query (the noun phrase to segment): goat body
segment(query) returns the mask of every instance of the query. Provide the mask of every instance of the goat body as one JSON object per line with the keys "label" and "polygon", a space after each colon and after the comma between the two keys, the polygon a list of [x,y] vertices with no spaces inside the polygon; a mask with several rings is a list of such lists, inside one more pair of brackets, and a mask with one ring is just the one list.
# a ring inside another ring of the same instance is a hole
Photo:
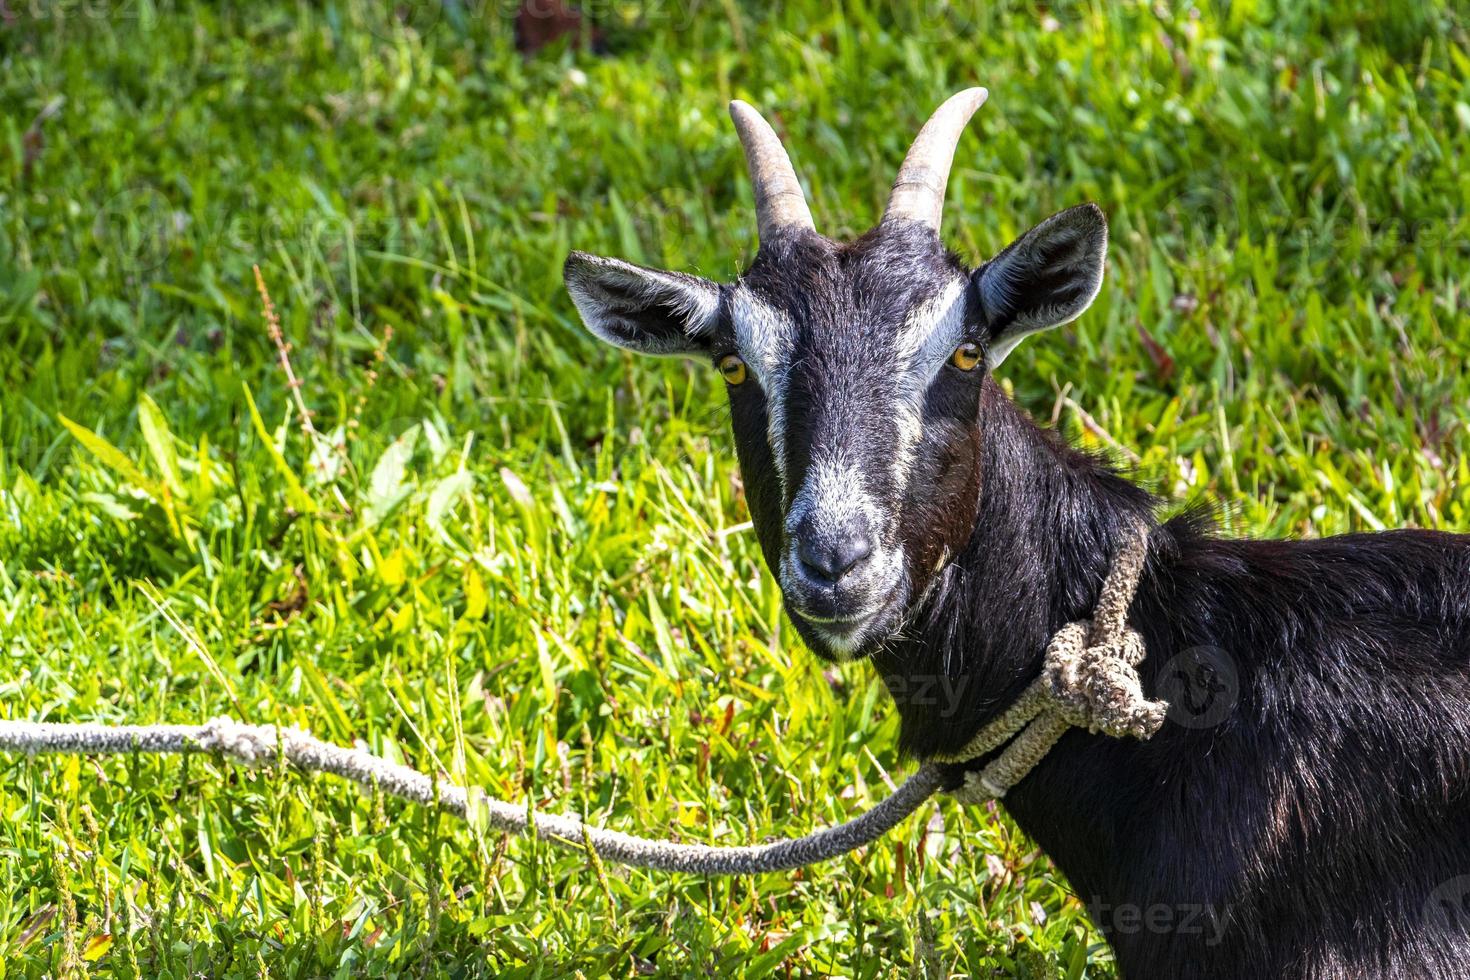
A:
{"label": "goat body", "polygon": [[[991,384],[987,384],[980,515],[969,545],[949,566],[904,636],[873,655],[902,712],[904,746],[919,756],[959,749],[977,725],[1004,709],[1037,674],[1047,639],[1062,623],[1089,615],[1109,559],[1135,519],[1151,522],[1150,557],[1129,617],[1150,650],[1141,670],[1145,691],[1171,700],[1169,720],[1149,742],[1109,738],[1074,729],[1005,797],[1006,808],[1058,864],[1112,944],[1125,977],[1455,978],[1470,975],[1470,535],[1401,530],[1298,542],[1218,540],[1196,513],[1156,523],[1154,498],[1035,426]],[[951,700],[905,697],[920,690],[954,692]]]}

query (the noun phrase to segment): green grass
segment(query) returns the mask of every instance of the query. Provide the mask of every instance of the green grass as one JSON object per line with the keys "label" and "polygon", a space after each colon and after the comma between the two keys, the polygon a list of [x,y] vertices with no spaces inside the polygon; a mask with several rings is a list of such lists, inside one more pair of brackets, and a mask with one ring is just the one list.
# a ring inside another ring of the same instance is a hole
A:
{"label": "green grass", "polygon": [[[824,232],[850,236],[872,224],[907,142],[933,105],[967,83],[993,92],[961,146],[945,227],[959,253],[977,261],[1053,210],[1091,198],[1109,211],[1113,244],[1104,293],[1077,325],[1022,347],[1002,372],[1021,404],[1085,444],[1113,452],[1178,500],[1219,499],[1227,532],[1301,536],[1406,524],[1466,529],[1470,508],[1467,275],[1470,266],[1470,65],[1465,24],[1444,4],[1374,15],[1352,4],[1233,1],[1229,6],[924,4],[922,14],[796,0],[771,13],[729,2],[603,4],[609,54],[515,53],[504,5],[465,0],[390,23],[366,0],[241,5],[242,12],[141,1],[15,5],[0,47],[0,717],[190,722],[219,714],[305,726],[517,800],[629,830],[730,844],[801,831],[865,810],[901,772],[892,708],[862,667],[823,670],[796,642],[749,531],[720,388],[704,365],[631,360],[585,337],[559,282],[571,246],[723,278],[736,275],[755,247],[749,187],[724,103],[745,96],[780,122]],[[1063,880],[999,810],[936,803],[868,851],[803,873],[719,881],[590,867],[586,856],[492,835],[330,781],[192,759],[0,759],[0,975],[170,976],[793,974],[1111,976],[1110,956]],[[251,267],[258,264],[278,308],[316,436],[306,432],[262,318]]]}

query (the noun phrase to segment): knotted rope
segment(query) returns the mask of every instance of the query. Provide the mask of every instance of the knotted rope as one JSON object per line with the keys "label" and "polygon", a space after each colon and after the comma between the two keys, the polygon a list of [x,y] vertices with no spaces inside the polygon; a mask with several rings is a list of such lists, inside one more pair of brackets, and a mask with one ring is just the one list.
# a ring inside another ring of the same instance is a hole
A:
{"label": "knotted rope", "polygon": [[710,846],[648,839],[588,825],[576,817],[532,813],[523,805],[490,798],[355,748],[331,745],[298,728],[243,724],[223,717],[201,725],[113,726],[0,720],[0,751],[39,754],[208,753],[256,767],[286,761],[299,770],[332,774],[421,805],[436,806],[463,817],[483,813],[489,826],[506,833],[533,833],[562,847],[595,851],[600,858],[649,869],[704,874],[747,874],[791,870],[845,854],[878,839],[921,806],[948,782],[940,762],[967,762],[1014,740],[978,773],[970,773],[952,795],[968,803],[999,797],[1028,773],[1070,726],[1116,736],[1150,737],[1162,723],[1165,704],[1144,699],[1135,668],[1144,654],[1142,638],[1126,626],[1126,616],[1146,555],[1147,537],[1143,531],[1117,555],[1104,584],[1093,620],[1068,624],[1051,639],[1041,675],[1011,708],[989,724],[959,753],[924,764],[888,798],[853,820],[800,837],[749,846]]}
{"label": "knotted rope", "polygon": [[1127,626],[1127,616],[1147,555],[1147,527],[1135,526],[1132,539],[1116,555],[1103,584],[1092,620],[1074,621],[1062,627],[1048,643],[1041,674],[1006,711],[987,725],[958,752],[935,759],[940,762],[963,763],[984,756],[1005,745],[1005,749],[982,769],[966,773],[963,785],[950,791],[957,800],[974,803],[998,798],[1027,775],[1071,726],[1116,737],[1150,738],[1163,723],[1168,704],[1145,698],[1136,669],[1146,652],[1142,635]]}

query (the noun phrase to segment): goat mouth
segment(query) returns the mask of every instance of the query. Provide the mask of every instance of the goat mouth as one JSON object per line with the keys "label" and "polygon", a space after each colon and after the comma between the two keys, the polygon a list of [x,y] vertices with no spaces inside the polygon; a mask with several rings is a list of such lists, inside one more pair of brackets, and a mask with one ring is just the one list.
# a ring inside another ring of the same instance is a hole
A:
{"label": "goat mouth", "polygon": [[831,659],[842,660],[853,660],[862,658],[888,636],[890,625],[896,625],[904,597],[902,589],[895,588],[877,604],[857,612],[843,612],[826,615],[806,611],[788,601],[787,608],[802,635],[816,652]]}
{"label": "goat mouth", "polygon": [[808,622],[819,625],[831,627],[856,626],[868,621],[878,610],[867,611],[848,615],[823,616],[798,610],[797,614]]}
{"label": "goat mouth", "polygon": [[875,600],[854,601],[855,597],[838,597],[828,591],[788,598],[787,606],[792,613],[808,623],[837,631],[844,631],[857,629],[872,621],[890,607],[896,599],[893,591],[882,592]]}

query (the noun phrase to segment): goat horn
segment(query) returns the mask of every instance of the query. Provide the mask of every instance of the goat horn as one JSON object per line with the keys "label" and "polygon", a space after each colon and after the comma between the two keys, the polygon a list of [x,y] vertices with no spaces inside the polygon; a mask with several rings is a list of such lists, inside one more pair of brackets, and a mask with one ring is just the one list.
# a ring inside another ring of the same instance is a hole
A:
{"label": "goat horn", "polygon": [[763,242],[785,229],[815,230],[813,219],[788,155],[773,129],[753,107],[743,101],[735,100],[730,103],[729,111],[745,153],[756,204],[758,233]]}
{"label": "goat horn", "polygon": [[982,87],[974,87],[953,95],[934,112],[916,137],[898,172],[884,213],[883,224],[895,220],[911,220],[939,232],[946,187],[959,137],[970,118],[986,100],[989,91]]}

